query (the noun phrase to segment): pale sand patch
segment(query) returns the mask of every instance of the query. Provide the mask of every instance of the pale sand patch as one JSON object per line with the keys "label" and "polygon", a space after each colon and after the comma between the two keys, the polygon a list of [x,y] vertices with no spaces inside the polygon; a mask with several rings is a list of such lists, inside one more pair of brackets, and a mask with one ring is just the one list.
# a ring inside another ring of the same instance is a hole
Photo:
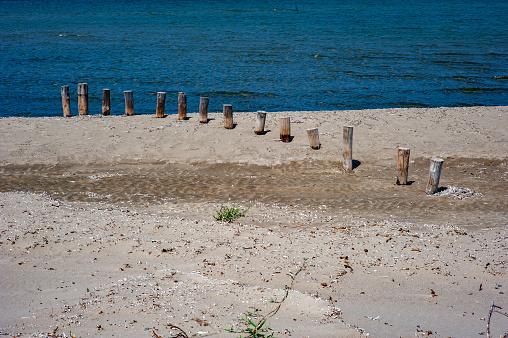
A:
{"label": "pale sand patch", "polygon": [[[506,309],[507,224],[506,161],[508,133],[506,107],[473,107],[469,108],[397,109],[366,111],[268,113],[266,135],[253,135],[255,113],[235,114],[236,129],[224,130],[221,114],[212,114],[209,125],[200,125],[192,113],[189,121],[177,122],[174,115],[159,120],[149,116],[0,119],[0,157],[2,173],[0,191],[47,191],[52,196],[20,192],[0,192],[0,332],[6,335],[47,336],[57,328],[56,334],[83,336],[151,336],[151,329],[169,338],[168,323],[181,327],[191,336],[239,336],[223,330],[242,327],[239,320],[246,311],[268,313],[284,293],[284,288],[305,259],[309,258],[281,310],[267,321],[278,336],[307,337],[357,337],[366,334],[377,337],[438,335],[457,337],[476,336],[485,331],[488,311],[492,301]],[[482,193],[457,200],[450,196],[423,196],[428,157],[446,157],[444,183]],[[342,125],[354,125],[353,157],[362,163],[351,177],[340,173]],[[393,170],[397,146],[411,147],[410,179],[417,181],[409,187],[394,187]],[[239,208],[251,207],[246,216],[231,224],[214,221],[212,215],[229,196]],[[278,142],[278,116],[291,115],[293,143]],[[310,149],[305,129],[318,126],[323,147],[318,151]],[[165,168],[185,183],[168,182],[162,189],[142,189],[165,175]],[[508,318],[494,314],[491,325],[496,338],[508,327]],[[202,173],[225,176],[207,183]],[[80,184],[75,195],[64,194],[74,184]],[[268,165],[265,177],[255,165]],[[193,167],[179,167],[168,163],[197,164]],[[272,180],[255,189],[260,180]],[[231,162],[251,165],[234,167]],[[287,189],[286,181],[297,183]],[[202,182],[191,189],[194,180]],[[320,169],[309,169],[316,162]]]}
{"label": "pale sand patch", "polygon": [[[67,118],[52,117],[31,119],[14,117],[0,119],[0,164],[63,164],[72,163],[87,164],[138,163],[194,163],[199,162],[214,163],[231,162],[269,165],[294,161],[342,161],[342,126],[354,125],[353,156],[356,160],[380,164],[393,163],[393,154],[398,146],[411,148],[411,158],[454,157],[506,158],[508,143],[508,107],[468,107],[463,108],[403,109],[385,109],[354,111],[290,112],[268,113],[266,123],[266,135],[254,135],[256,113],[234,113],[234,120],[237,125],[233,130],[225,130],[222,114],[216,113],[209,114],[211,121],[207,124],[199,124],[197,114],[188,114],[191,119],[179,122],[174,114],[160,120],[148,115],[103,117],[99,115]],[[291,116],[291,134],[295,137],[291,143],[279,142],[279,119],[283,116]],[[319,128],[321,148],[318,152],[309,147],[306,129]]]}
{"label": "pale sand patch", "polygon": [[[245,311],[266,313],[276,305],[269,301],[282,299],[284,286],[290,283],[289,273],[295,273],[305,258],[309,258],[305,269],[298,275],[289,297],[280,311],[268,321],[278,336],[360,336],[354,327],[362,328],[374,336],[413,336],[420,330],[444,336],[469,336],[486,330],[485,317],[491,301],[503,305],[506,300],[504,281],[506,274],[506,227],[469,232],[454,226],[429,225],[421,227],[395,221],[372,223],[352,219],[332,222],[327,226],[300,226],[310,214],[295,215],[295,208],[254,207],[246,218],[232,224],[217,222],[208,217],[217,206],[205,203],[179,204],[172,210],[170,204],[160,206],[160,212],[140,212],[92,203],[63,203],[45,196],[20,193],[1,193],[1,235],[2,259],[1,296],[2,312],[0,326],[5,334],[51,333],[57,326],[61,333],[132,336],[147,335],[146,328],[155,328],[161,334],[169,336],[165,324],[178,325],[190,334],[202,332],[229,337],[224,329],[242,327],[238,321]],[[256,227],[247,223],[268,211],[275,217],[287,217],[286,227]],[[506,326],[507,320],[497,316],[492,323],[497,333]],[[198,212],[202,217],[185,217]]]}

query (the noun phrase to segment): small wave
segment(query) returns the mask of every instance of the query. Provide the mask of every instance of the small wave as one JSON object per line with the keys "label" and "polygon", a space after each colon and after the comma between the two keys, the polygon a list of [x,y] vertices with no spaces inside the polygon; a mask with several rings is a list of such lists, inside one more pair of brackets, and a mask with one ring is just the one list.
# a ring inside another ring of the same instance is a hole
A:
{"label": "small wave", "polygon": [[491,52],[492,53],[488,53],[485,55],[492,56],[501,56],[503,57],[508,55],[508,54],[503,53]]}
{"label": "small wave", "polygon": [[456,102],[458,103],[454,103],[453,106],[458,107],[471,107],[484,106],[483,104],[473,103],[468,103],[460,102]]}
{"label": "small wave", "polygon": [[316,91],[316,94],[339,94],[340,92],[335,90],[329,89],[325,89],[327,90],[322,90]]}
{"label": "small wave", "polygon": [[377,79],[385,76],[378,74],[357,74],[356,77],[364,79]]}
{"label": "small wave", "polygon": [[66,34],[62,33],[58,35],[60,36],[58,37],[67,37],[80,38],[89,37],[90,35],[71,34]]}
{"label": "small wave", "polygon": [[359,97],[362,99],[367,99],[382,100],[386,100],[386,97],[380,96],[382,95],[371,94],[369,95],[360,95]]}
{"label": "small wave", "polygon": [[429,62],[436,64],[451,65],[466,65],[471,66],[476,65],[480,65],[480,63],[471,61],[461,61],[443,60],[433,60]]}
{"label": "small wave", "polygon": [[49,59],[45,58],[36,57],[32,58],[27,59],[31,62],[37,62],[46,61]]}
{"label": "small wave", "polygon": [[450,77],[453,79],[460,80],[471,80],[469,79],[471,78],[467,77],[461,75],[458,75]]}
{"label": "small wave", "polygon": [[482,93],[506,92],[508,92],[508,88],[491,88],[471,87],[462,87],[464,88],[444,89],[442,90],[443,92],[448,93],[460,92],[465,93],[471,94]]}
{"label": "small wave", "polygon": [[250,98],[271,97],[278,97],[278,95],[273,93],[261,93],[246,91],[231,92],[229,91],[213,91],[209,92],[203,93],[198,93],[199,95],[204,96],[213,96],[234,97]]}
{"label": "small wave", "polygon": [[420,76],[410,74],[396,74],[392,76],[393,78],[402,79],[418,79],[422,77]]}
{"label": "small wave", "polygon": [[449,56],[464,56],[469,55],[471,54],[456,52],[445,52],[441,53],[437,53],[434,55]]}
{"label": "small wave", "polygon": [[394,103],[394,106],[398,107],[407,108],[429,108],[430,106],[426,104],[417,102],[400,101]]}

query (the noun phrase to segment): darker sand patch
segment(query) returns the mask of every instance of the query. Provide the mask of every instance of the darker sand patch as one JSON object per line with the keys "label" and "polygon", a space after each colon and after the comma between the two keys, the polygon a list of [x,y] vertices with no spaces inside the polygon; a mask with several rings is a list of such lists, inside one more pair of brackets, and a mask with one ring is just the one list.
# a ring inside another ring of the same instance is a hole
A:
{"label": "darker sand patch", "polygon": [[338,162],[293,163],[270,166],[261,166],[249,164],[174,164],[170,165],[150,164],[103,166],[3,166],[0,191],[16,191],[45,192],[54,197],[66,201],[102,202],[140,207],[168,201],[175,203],[202,202],[213,201],[217,203],[251,203],[276,204],[322,210],[331,214],[348,215],[376,220],[394,219],[422,224],[440,222],[463,226],[482,227],[485,223],[494,225],[504,219],[508,203],[506,192],[508,162],[501,160],[466,158],[446,158],[441,180],[441,187],[453,186],[467,188],[482,194],[459,200],[451,196],[428,196],[424,193],[428,175],[429,159],[419,158],[411,163],[409,176],[411,184],[406,186],[395,186],[396,171],[391,167],[365,163],[350,175],[344,174]]}

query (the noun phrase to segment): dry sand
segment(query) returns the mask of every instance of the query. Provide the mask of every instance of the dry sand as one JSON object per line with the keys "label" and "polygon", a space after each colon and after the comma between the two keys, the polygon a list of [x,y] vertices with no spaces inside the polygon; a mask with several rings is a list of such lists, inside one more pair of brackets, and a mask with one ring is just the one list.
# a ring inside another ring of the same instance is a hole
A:
{"label": "dry sand", "polygon": [[[508,106],[423,109],[389,109],[358,111],[267,113],[266,135],[254,135],[255,113],[234,113],[235,129],[224,130],[222,114],[210,114],[209,124],[199,124],[195,113],[186,121],[177,121],[174,114],[160,120],[148,115],[131,116],[52,118],[0,118],[0,334],[11,336],[153,336],[171,337],[178,332],[168,324],[179,326],[190,337],[237,337],[224,329],[242,330],[245,312],[264,315],[277,306],[296,272],[305,264],[278,312],[267,321],[277,337],[411,337],[415,336],[472,337],[485,335],[491,301],[507,310],[508,175]],[[355,173],[348,175],[341,171],[342,125],[354,125],[353,157],[356,161]],[[395,186],[396,147],[411,147],[410,186]],[[430,157],[445,159],[439,196],[424,195]],[[212,216],[222,204],[249,209],[245,216],[232,223],[214,221]],[[278,117],[291,116],[293,142],[279,142]],[[491,318],[492,337],[498,337],[508,330],[508,318],[497,312]],[[305,129],[319,127],[321,150],[310,149]]]}

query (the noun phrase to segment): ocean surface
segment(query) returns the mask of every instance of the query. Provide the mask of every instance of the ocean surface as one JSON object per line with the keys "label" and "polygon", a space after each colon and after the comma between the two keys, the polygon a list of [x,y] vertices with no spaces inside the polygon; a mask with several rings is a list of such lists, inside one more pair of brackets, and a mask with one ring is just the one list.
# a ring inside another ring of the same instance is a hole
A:
{"label": "ocean surface", "polygon": [[255,0],[223,1],[186,0],[123,1],[27,0],[0,1],[0,116],[62,116],[60,86],[69,84],[71,93],[71,114],[77,115],[77,83],[88,82],[90,114],[101,114],[102,88],[111,89],[112,114],[124,114],[123,90],[134,91],[134,105],[136,114],[155,114],[157,91],[167,91],[166,113],[176,113],[178,91],[187,92],[188,112],[197,112],[200,96],[209,96],[209,111],[222,111],[222,104],[232,104],[234,111],[335,110],[376,108],[490,105],[508,105],[508,1],[480,0],[351,0],[277,1]]}

